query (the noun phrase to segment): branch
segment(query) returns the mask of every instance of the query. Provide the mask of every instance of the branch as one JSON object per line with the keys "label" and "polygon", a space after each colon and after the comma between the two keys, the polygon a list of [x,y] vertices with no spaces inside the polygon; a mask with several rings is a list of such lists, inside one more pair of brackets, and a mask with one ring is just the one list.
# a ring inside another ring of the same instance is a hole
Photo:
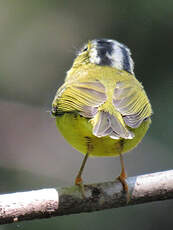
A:
{"label": "branch", "polygon": [[66,215],[75,213],[88,212],[125,206],[140,204],[147,202],[169,199],[173,198],[173,170],[140,176],[127,178],[130,196],[130,200],[127,204],[126,195],[123,191],[122,185],[119,181],[109,182],[87,185],[85,185],[85,191],[86,199],[82,198],[79,188],[76,186],[54,189],[44,189],[32,191],[0,195],[0,224],[12,223],[12,222],[42,218],[46,218],[54,216]]}

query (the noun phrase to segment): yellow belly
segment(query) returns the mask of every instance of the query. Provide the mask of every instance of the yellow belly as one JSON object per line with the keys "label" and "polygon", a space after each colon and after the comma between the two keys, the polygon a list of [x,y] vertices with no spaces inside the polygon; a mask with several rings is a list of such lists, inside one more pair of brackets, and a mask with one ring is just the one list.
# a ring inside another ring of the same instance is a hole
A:
{"label": "yellow belly", "polygon": [[135,135],[136,136],[132,139],[122,139],[122,138],[117,140],[113,139],[108,136],[99,138],[99,137],[94,136],[92,133],[92,126],[88,119],[74,113],[66,113],[64,114],[56,117],[56,120],[57,126],[61,133],[68,142],[76,149],[85,155],[88,151],[90,156],[107,157],[120,155],[118,154],[123,153],[124,153],[129,151],[135,147],[142,139],[146,133],[148,129],[151,122],[151,121],[152,120],[148,119],[141,124],[141,126],[136,129],[129,129],[133,131]]}

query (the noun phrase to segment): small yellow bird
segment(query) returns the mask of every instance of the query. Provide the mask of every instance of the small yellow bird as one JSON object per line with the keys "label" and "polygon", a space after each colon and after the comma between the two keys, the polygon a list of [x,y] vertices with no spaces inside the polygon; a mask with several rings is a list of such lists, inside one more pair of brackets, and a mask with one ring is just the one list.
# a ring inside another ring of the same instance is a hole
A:
{"label": "small yellow bird", "polygon": [[151,122],[152,109],[149,100],[141,83],[135,78],[134,71],[134,64],[132,59],[130,50],[125,45],[120,43],[115,40],[107,39],[95,39],[86,44],[77,55],[71,68],[67,73],[64,84],[58,90],[52,104],[52,113],[56,118],[56,124],[64,138],[76,149],[85,155],[83,162],[75,180],[75,184],[80,186],[84,194],[82,177],[81,177],[87,158],[92,156],[103,157],[107,157],[120,156],[121,168],[122,168],[120,176],[118,177],[122,184],[125,191],[128,192],[128,187],[126,181],[126,174],[124,166],[122,154],[131,150],[140,142],[146,133]]}

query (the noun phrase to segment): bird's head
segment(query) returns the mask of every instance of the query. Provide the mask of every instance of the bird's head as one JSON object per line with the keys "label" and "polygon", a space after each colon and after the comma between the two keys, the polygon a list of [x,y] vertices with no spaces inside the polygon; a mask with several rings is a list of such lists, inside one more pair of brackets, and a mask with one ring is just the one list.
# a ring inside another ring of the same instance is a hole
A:
{"label": "bird's head", "polygon": [[134,65],[133,61],[131,57],[131,53],[127,46],[114,40],[108,39],[95,39],[91,41],[90,41],[86,44],[83,47],[78,53],[76,58],[74,64],[85,64],[90,63],[102,66],[110,66],[114,68],[116,68],[120,70],[124,70],[132,74],[134,74]]}

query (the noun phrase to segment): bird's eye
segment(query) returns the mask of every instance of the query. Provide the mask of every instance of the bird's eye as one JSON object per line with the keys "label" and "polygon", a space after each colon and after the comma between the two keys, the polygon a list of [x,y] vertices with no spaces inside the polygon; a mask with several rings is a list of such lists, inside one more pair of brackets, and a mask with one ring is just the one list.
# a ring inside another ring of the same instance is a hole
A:
{"label": "bird's eye", "polygon": [[88,47],[83,47],[85,48],[81,51],[84,52],[88,50]]}

